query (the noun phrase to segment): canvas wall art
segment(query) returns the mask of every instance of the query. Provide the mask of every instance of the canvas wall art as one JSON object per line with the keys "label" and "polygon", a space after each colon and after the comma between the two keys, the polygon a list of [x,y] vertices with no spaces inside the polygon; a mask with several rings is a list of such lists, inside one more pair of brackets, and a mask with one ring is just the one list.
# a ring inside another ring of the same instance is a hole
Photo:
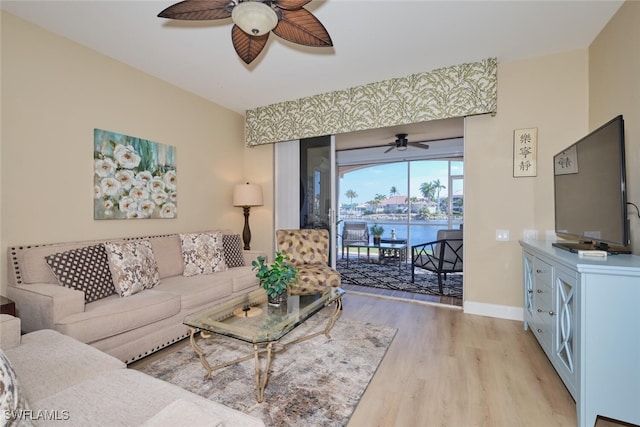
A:
{"label": "canvas wall art", "polygon": [[134,219],[157,218],[177,218],[177,193],[176,152],[175,147],[100,129],[94,129],[94,219]]}

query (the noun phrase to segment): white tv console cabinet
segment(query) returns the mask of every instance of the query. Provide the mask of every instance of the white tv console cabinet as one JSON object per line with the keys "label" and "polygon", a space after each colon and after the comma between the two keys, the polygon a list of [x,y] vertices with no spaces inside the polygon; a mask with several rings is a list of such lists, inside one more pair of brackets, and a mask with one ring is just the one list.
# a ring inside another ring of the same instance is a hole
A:
{"label": "white tv console cabinet", "polygon": [[640,257],[632,255],[610,255],[606,259],[586,257],[553,247],[549,241],[520,241],[523,252],[524,308],[524,329],[530,328],[567,388],[576,402],[578,427],[593,427],[598,415],[626,422],[640,425]]}

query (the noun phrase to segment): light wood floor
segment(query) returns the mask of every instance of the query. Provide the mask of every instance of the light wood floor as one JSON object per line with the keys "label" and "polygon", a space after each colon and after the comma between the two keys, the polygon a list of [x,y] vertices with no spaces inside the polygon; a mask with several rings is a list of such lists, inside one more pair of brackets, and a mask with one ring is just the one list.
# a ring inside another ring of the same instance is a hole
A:
{"label": "light wood floor", "polygon": [[[575,403],[531,333],[524,331],[521,322],[465,314],[458,308],[351,294],[345,296],[343,316],[395,327],[399,331],[352,417],[348,427],[373,426],[473,426],[507,427],[522,426],[577,426]],[[609,427],[626,425],[599,418],[596,427]]]}
{"label": "light wood floor", "polygon": [[[344,296],[342,316],[397,328],[398,333],[352,416],[348,427],[428,427],[432,426],[453,427],[485,426],[490,427],[530,427],[577,426],[575,403],[531,333],[524,331],[521,322],[464,314],[459,307],[351,293]],[[129,366],[134,369],[188,344],[188,339]],[[599,418],[595,427],[618,427],[627,425]]]}

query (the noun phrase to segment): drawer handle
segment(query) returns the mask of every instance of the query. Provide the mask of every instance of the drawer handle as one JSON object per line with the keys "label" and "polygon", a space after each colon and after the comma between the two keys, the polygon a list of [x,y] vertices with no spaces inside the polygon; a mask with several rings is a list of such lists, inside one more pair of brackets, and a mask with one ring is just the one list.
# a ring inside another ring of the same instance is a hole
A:
{"label": "drawer handle", "polygon": [[550,311],[548,312],[550,316],[554,316],[555,314],[555,312],[554,311]]}
{"label": "drawer handle", "polygon": [[537,269],[536,272],[536,273],[540,274],[538,273],[542,273],[542,270],[541,269]]}
{"label": "drawer handle", "polygon": [[542,333],[544,331],[542,329],[538,328],[537,331],[538,333]]}
{"label": "drawer handle", "polygon": [[543,292],[542,290],[538,289],[535,291],[540,294]]}
{"label": "drawer handle", "polygon": [[528,290],[527,292],[530,294],[534,293],[533,292],[533,290]]}

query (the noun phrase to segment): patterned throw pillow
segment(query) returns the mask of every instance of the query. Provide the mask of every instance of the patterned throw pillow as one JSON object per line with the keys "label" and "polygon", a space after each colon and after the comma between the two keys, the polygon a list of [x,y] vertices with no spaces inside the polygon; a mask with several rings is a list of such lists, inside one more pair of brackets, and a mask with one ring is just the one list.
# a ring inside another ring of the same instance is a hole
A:
{"label": "patterned throw pillow", "polygon": [[108,258],[111,275],[117,291],[120,296],[124,297],[132,295],[144,289],[148,289],[153,287],[159,283],[159,275],[157,265],[150,242],[146,240],[141,241],[120,243],[112,242],[108,242],[104,244]]}
{"label": "patterned throw pillow", "polygon": [[243,251],[240,236],[241,235],[236,234],[232,235],[223,235],[223,241],[224,255],[226,263],[229,268],[245,266],[245,263],[243,255]]}
{"label": "patterned throw pillow", "polygon": [[29,409],[28,405],[21,392],[15,372],[5,354],[0,349],[0,417],[3,426],[26,425],[33,425],[28,417],[19,417],[20,414],[26,414]]}
{"label": "patterned throw pillow", "polygon": [[216,272],[228,270],[224,255],[222,233],[218,232],[211,233],[194,233],[180,234],[184,267],[183,276],[188,276],[210,274]]}
{"label": "patterned throw pillow", "polygon": [[45,259],[51,270],[56,277],[60,285],[70,288],[83,291],[86,304],[109,296],[116,292],[113,282],[106,253],[103,245],[94,245],[46,256]]}

